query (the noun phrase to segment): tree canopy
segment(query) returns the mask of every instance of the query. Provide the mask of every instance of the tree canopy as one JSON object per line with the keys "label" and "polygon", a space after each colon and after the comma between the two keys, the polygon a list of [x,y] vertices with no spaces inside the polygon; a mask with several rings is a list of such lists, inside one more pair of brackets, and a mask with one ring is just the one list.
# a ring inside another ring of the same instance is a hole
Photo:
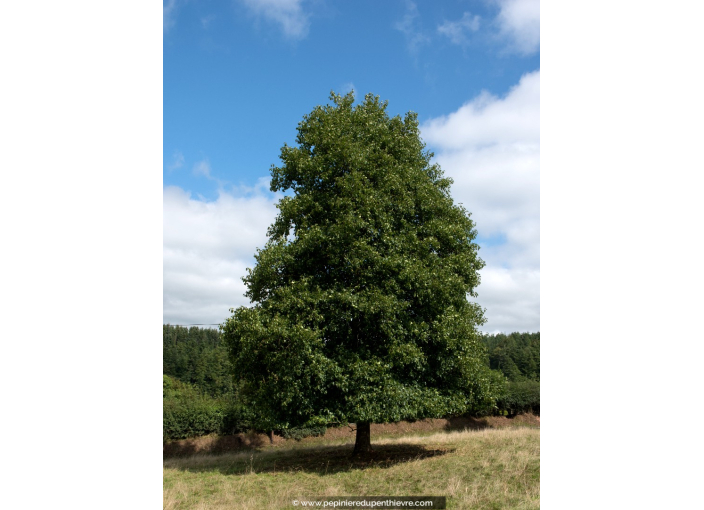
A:
{"label": "tree canopy", "polygon": [[233,392],[233,375],[227,349],[221,339],[219,331],[212,329],[194,327],[188,328],[164,324],[163,329],[163,374],[196,386],[212,397],[219,397]]}
{"label": "tree canopy", "polygon": [[490,365],[491,369],[500,370],[510,381],[514,382],[526,380],[540,381],[540,333],[524,333],[514,332],[508,335],[504,334],[488,335],[483,338],[488,348]]}
{"label": "tree canopy", "polygon": [[475,296],[483,261],[478,257],[475,226],[468,212],[450,197],[451,184],[421,141],[416,113],[390,117],[385,102],[370,94],[355,106],[353,93],[343,96],[332,93],[330,105],[316,107],[298,126],[297,147],[282,146],[280,167],[272,166],[271,191],[290,191],[278,204],[279,215],[268,231],[268,243],[255,254],[256,264],[244,279],[252,306],[231,310],[233,314],[221,327],[230,348],[234,371],[244,384],[243,393],[255,406],[258,424],[263,430],[340,423],[367,424],[447,416],[490,407],[494,404],[499,375],[490,371],[478,326],[484,322],[483,310],[466,296]]}

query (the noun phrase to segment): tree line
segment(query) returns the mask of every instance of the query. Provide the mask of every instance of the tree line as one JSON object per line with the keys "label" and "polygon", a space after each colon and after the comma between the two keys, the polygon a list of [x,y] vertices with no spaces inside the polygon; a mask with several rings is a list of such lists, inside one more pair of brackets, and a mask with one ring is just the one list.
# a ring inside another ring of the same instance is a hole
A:
{"label": "tree line", "polygon": [[[240,395],[226,345],[219,330],[206,328],[174,326],[166,324],[163,328],[163,372],[164,378],[163,405],[164,417],[163,426],[164,440],[180,439],[210,434],[229,434],[246,431],[251,428],[252,412],[246,408]],[[485,361],[489,368],[503,375],[505,387],[494,409],[489,413],[509,416],[528,411],[539,413],[540,351],[540,333],[514,333],[508,334],[482,335],[482,341],[486,351]],[[276,431],[286,438],[297,438],[324,433],[326,427],[310,427]]]}

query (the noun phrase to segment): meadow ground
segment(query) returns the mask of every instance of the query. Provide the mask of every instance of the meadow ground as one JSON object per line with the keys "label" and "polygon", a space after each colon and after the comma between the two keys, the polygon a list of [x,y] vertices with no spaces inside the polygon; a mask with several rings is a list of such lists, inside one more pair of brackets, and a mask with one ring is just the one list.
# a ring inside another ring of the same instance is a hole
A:
{"label": "meadow ground", "polygon": [[250,445],[230,453],[205,453],[164,459],[164,509],[293,509],[293,500],[346,496],[447,496],[447,509],[538,509],[540,505],[539,484],[540,457],[539,418],[529,417],[524,419],[488,422],[481,426],[454,430],[446,424],[438,431],[438,422],[380,427],[372,435],[373,452],[362,457],[352,458],[353,437],[351,429],[332,429],[323,438],[309,438],[300,442],[277,440],[274,445],[262,444],[261,438],[249,437]]}

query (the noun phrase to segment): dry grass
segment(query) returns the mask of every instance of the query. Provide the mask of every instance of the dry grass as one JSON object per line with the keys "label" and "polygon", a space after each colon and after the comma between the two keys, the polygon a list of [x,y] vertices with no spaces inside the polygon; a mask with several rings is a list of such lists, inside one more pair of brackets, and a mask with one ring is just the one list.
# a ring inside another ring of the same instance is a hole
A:
{"label": "dry grass", "polygon": [[291,500],[331,496],[352,496],[375,495],[393,496],[434,495],[448,497],[448,508],[499,509],[539,509],[539,430],[534,428],[490,428],[376,439],[372,436],[375,452],[362,458],[351,458],[352,442],[341,444],[340,440],[310,444],[303,443],[218,455],[202,455],[164,460],[164,509],[267,509],[294,508]]}
{"label": "dry grass", "polygon": [[[446,419],[429,419],[412,422],[403,422],[371,425],[371,433],[373,439],[414,435],[429,435],[437,433],[471,429],[476,430],[522,426],[540,428],[540,417],[532,414],[523,414],[510,419],[505,417],[491,417],[477,418],[461,417]],[[164,457],[192,456],[201,453],[212,453],[219,454],[242,450],[250,451],[270,447],[270,440],[266,435],[249,433],[229,436],[207,436],[170,442],[164,445]],[[349,426],[329,428],[323,437],[308,437],[296,444],[291,440],[286,440],[279,436],[274,436],[274,447],[292,448],[326,444],[343,444],[354,441],[355,429]]]}

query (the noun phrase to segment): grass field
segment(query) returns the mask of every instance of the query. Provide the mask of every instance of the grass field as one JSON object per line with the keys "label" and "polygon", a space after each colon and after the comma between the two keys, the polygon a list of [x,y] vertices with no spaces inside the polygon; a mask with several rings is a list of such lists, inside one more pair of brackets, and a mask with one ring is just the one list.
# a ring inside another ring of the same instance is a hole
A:
{"label": "grass field", "polygon": [[236,453],[202,455],[164,460],[164,509],[292,509],[294,499],[346,496],[447,496],[447,509],[538,509],[540,505],[539,484],[540,456],[539,429],[532,427],[511,428],[474,430],[380,437],[372,437],[373,453],[361,458],[351,458],[352,445],[348,439],[333,439],[296,443],[292,441],[281,445]]}

